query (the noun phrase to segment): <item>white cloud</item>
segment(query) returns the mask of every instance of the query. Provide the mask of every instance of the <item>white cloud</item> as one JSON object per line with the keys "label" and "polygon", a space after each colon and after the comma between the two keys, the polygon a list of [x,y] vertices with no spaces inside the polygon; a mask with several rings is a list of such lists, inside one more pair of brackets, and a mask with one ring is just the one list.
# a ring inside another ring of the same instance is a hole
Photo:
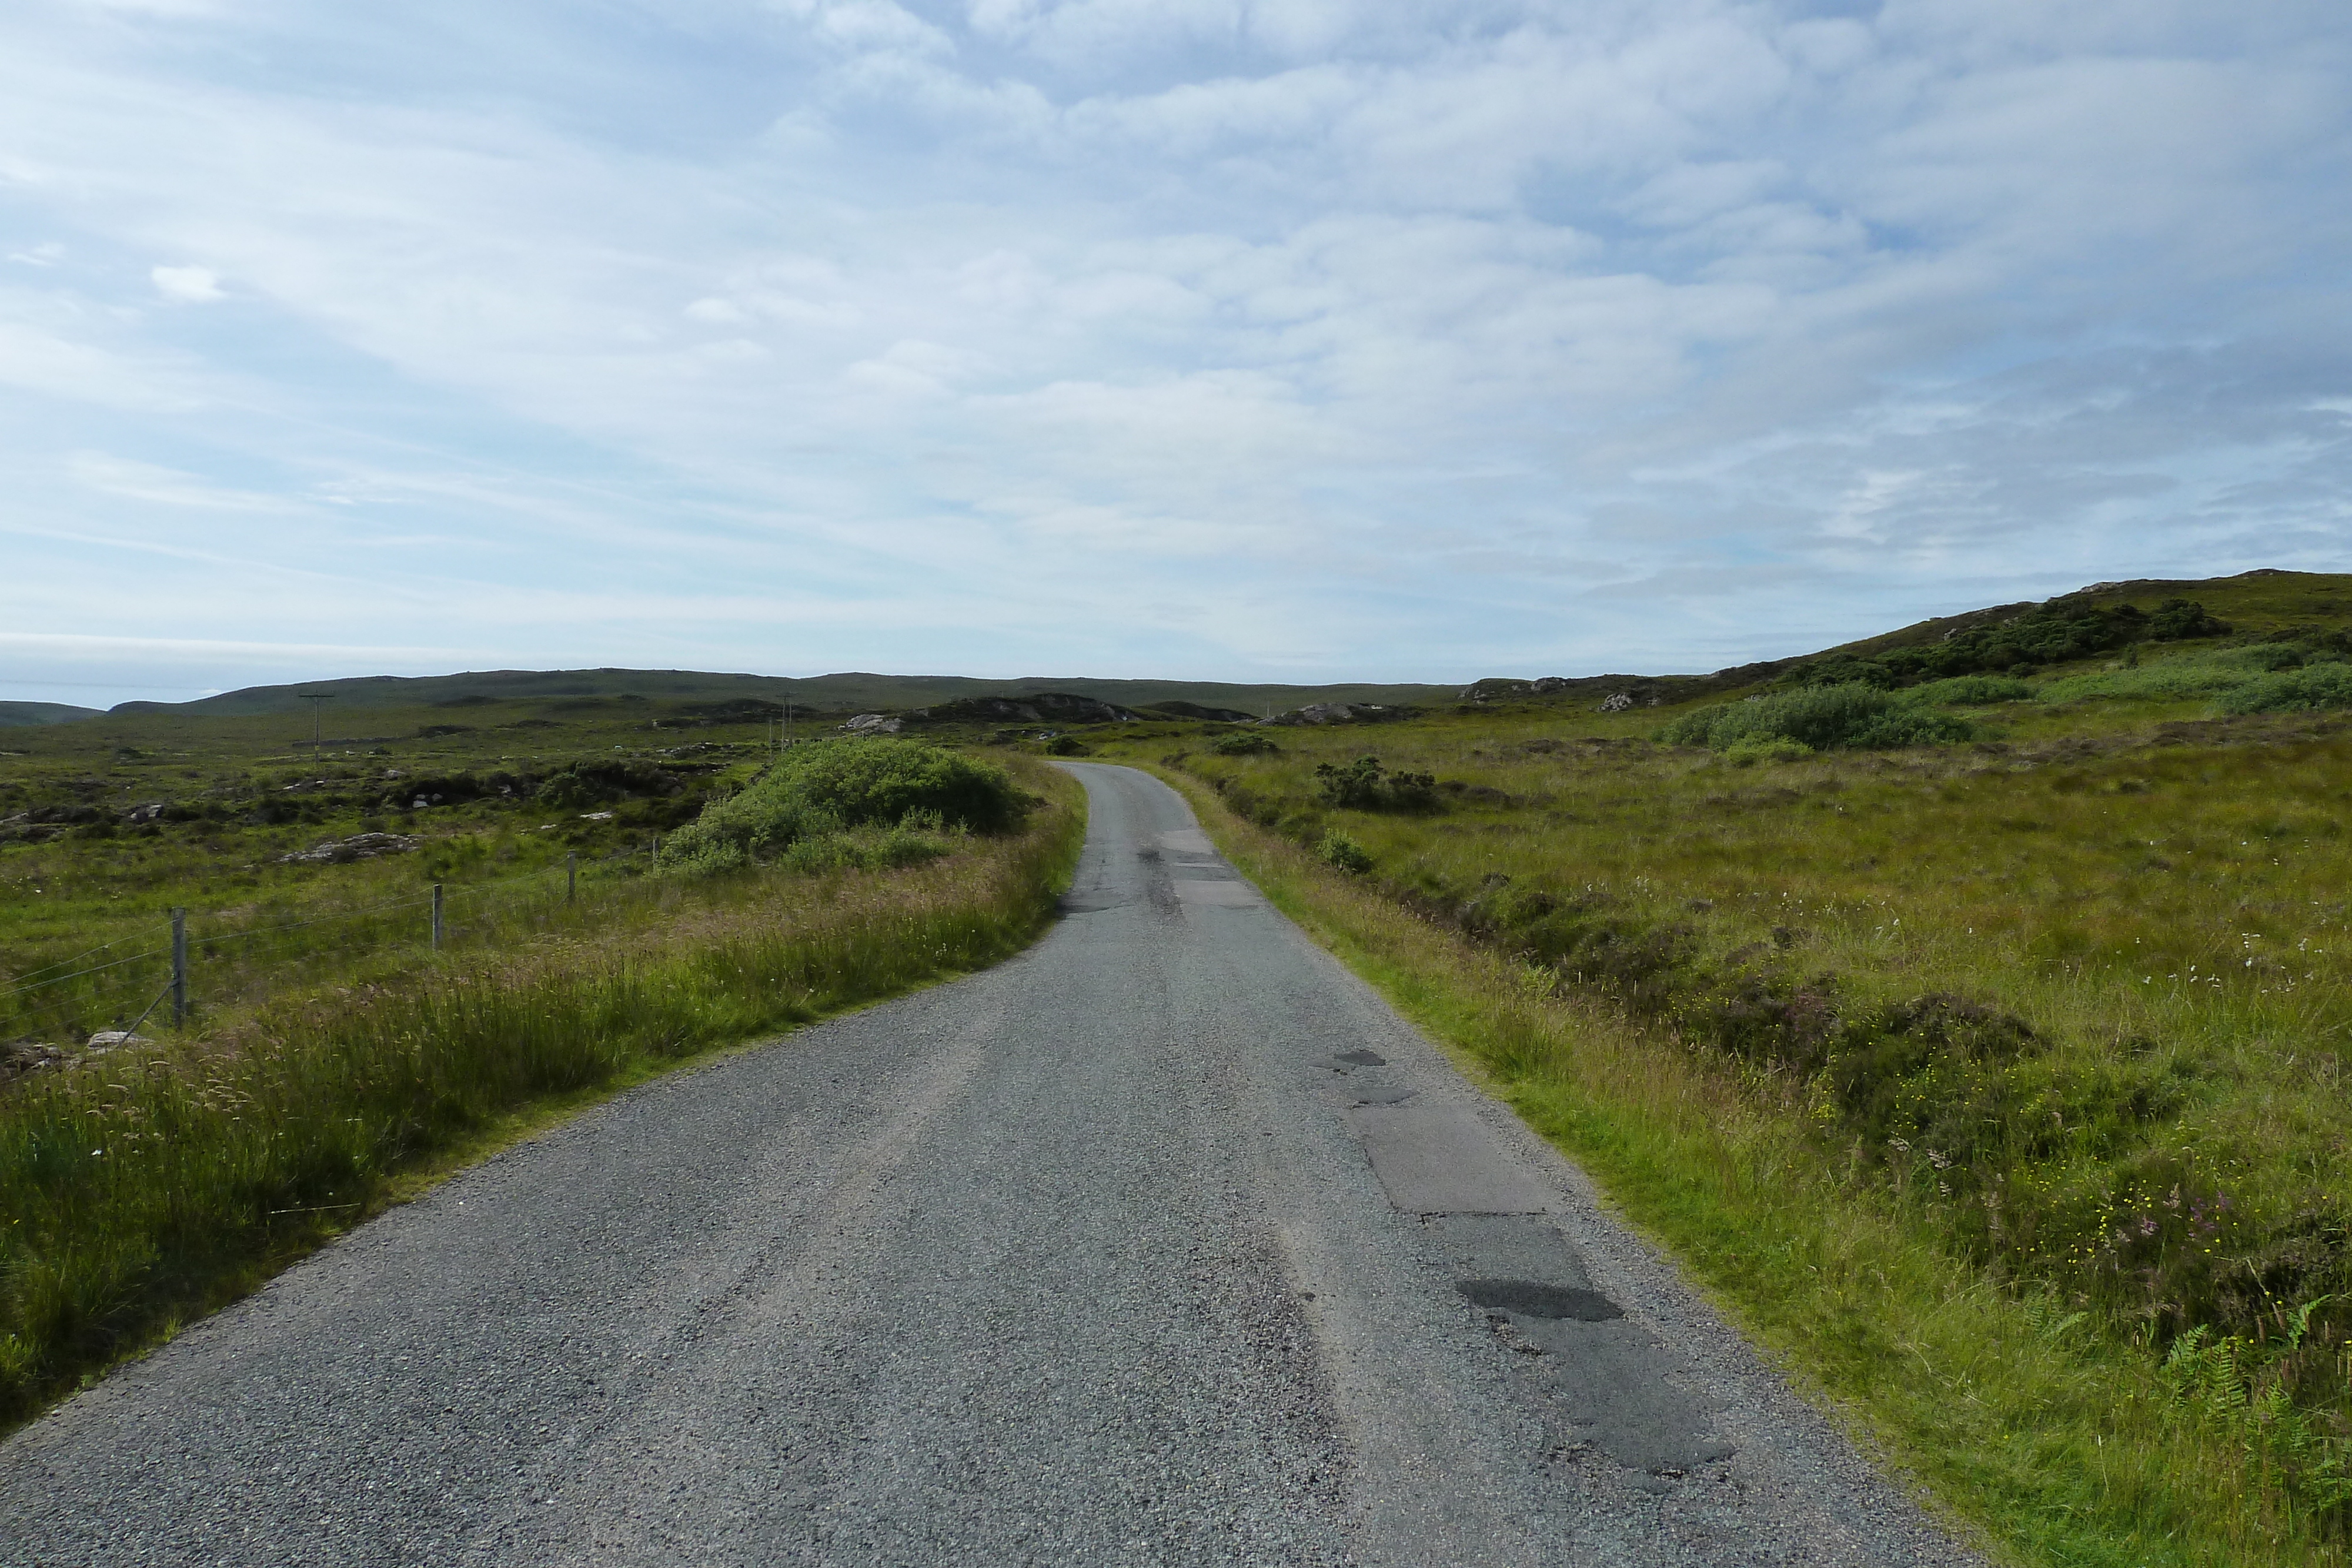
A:
{"label": "white cloud", "polygon": [[80,451],[67,455],[64,468],[75,482],[102,495],[169,507],[247,513],[299,511],[299,507],[280,497],[215,485],[195,475],[95,451]]}
{"label": "white cloud", "polygon": [[158,292],[167,298],[183,303],[201,303],[215,301],[225,298],[215,272],[201,267],[173,267],[158,265],[151,270],[151,277]]}
{"label": "white cloud", "polygon": [[846,381],[865,389],[899,395],[935,396],[948,392],[950,383],[967,375],[975,367],[971,356],[938,343],[914,340],[902,340],[890,345],[883,353],[850,365],[844,373]]}
{"label": "white cloud", "polygon": [[[66,400],[122,410],[159,410],[188,407],[194,400],[184,366],[163,361],[162,354],[138,356],[75,338],[51,325],[9,320],[0,314],[0,386],[13,386],[47,400]],[[0,297],[0,312],[17,302]]]}

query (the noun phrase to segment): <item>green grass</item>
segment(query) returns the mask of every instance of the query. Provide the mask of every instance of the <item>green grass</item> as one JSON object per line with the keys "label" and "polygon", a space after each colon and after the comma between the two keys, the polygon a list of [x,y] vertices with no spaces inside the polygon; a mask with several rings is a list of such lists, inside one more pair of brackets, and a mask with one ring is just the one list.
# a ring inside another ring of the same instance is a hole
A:
{"label": "green grass", "polygon": [[1017,832],[958,839],[950,854],[898,871],[809,875],[783,867],[699,879],[639,879],[551,929],[542,922],[420,960],[412,949],[292,988],[282,974],[257,1001],[215,1009],[201,1028],[20,1079],[0,1098],[0,1418],[17,1419],[119,1357],[139,1351],[402,1194],[404,1181],[552,1103],[570,1105],[708,1051],[992,962],[1029,941],[1048,916],[1084,837],[1081,797],[1061,775],[1017,762],[1041,803]]}
{"label": "green grass", "polygon": [[[568,698],[559,702],[372,710],[370,735],[310,747],[309,718],[144,713],[6,733],[0,756],[0,1040],[72,1046],[93,1030],[127,1024],[162,988],[170,908],[188,909],[199,1009],[241,1006],[291,972],[366,974],[373,966],[412,962],[425,944],[430,885],[444,883],[457,941],[476,946],[573,931],[644,875],[655,838],[693,821],[709,800],[732,794],[773,754],[763,723],[716,723],[687,706]],[[284,856],[371,830],[415,839],[415,852],[346,863],[289,862]],[[566,861],[580,862],[580,905],[562,904]],[[111,963],[69,986],[19,987]]]}

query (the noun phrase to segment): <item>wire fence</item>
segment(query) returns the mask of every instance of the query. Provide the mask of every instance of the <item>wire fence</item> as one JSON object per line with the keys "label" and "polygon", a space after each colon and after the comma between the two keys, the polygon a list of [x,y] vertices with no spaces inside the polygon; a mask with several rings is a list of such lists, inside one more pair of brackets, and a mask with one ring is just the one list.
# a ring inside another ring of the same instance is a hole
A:
{"label": "wire fence", "polygon": [[291,983],[322,978],[331,972],[401,970],[432,961],[436,954],[551,935],[593,922],[625,898],[657,854],[657,838],[652,847],[630,847],[588,861],[572,853],[562,863],[489,882],[432,884],[413,894],[287,918],[253,919],[237,912],[174,910],[170,919],[13,976],[0,986],[0,1040],[36,1041],[68,1050],[105,1043],[106,1033],[184,1026],[205,1009],[259,998]]}

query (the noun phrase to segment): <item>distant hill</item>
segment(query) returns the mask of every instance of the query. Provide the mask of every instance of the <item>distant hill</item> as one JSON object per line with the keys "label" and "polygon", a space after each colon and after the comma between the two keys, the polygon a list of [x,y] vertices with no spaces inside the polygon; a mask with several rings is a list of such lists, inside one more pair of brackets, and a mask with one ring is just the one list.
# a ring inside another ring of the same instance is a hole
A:
{"label": "distant hill", "polygon": [[[2059,598],[2102,609],[2129,602],[2149,610],[2170,597],[2200,601],[2210,613],[2230,622],[2234,632],[2259,636],[2306,627],[2336,631],[2352,623],[2352,574],[2322,574],[2261,569],[2226,578],[2200,580],[2141,580],[2096,583]],[[1937,642],[1953,634],[2027,613],[2053,601],[2021,601],[1932,619],[1823,652],[1813,658],[1843,653],[1863,656]]]}
{"label": "distant hill", "polygon": [[1176,703],[1261,714],[1318,702],[1409,704],[1453,700],[1454,688],[1444,685],[1359,684],[1298,685],[1030,676],[1003,681],[955,676],[847,673],[804,678],[732,674],[603,668],[568,671],[490,671],[422,677],[375,676],[248,688],[180,704],[133,702],[118,705],[111,712],[237,716],[309,713],[305,694],[328,694],[330,715],[362,707],[457,704],[490,700],[629,695],[708,702],[750,699],[794,705],[830,713],[905,710],[984,696],[1025,696],[1043,692],[1066,693],[1129,707]]}
{"label": "distant hill", "polygon": [[[995,680],[961,676],[842,673],[805,678],[669,670],[487,671],[418,677],[375,676],[252,687],[180,704],[133,702],[117,706],[111,713],[243,716],[309,714],[306,694],[328,695],[327,722],[357,709],[526,700],[634,697],[705,704],[786,702],[817,714],[901,713],[986,698],[1026,698],[1041,693],[1067,694],[1128,708],[1267,716],[1313,705],[1449,706],[1458,701],[1597,701],[1623,693],[1635,704],[1673,703],[1766,683],[1794,664],[1842,655],[1867,657],[1927,643],[2028,614],[2054,601],[1994,606],[1932,619],[1836,647],[1700,674],[1622,675],[1483,679],[1466,690],[1438,685],[1357,683],[1307,685],[1061,676]],[[2129,602],[2150,610],[2169,597],[2195,600],[2241,634],[2261,635],[2300,628],[2352,629],[2352,576],[2262,570],[2219,580],[2148,580],[2098,583],[2060,599],[2105,607]],[[0,703],[0,725],[54,724],[97,716],[95,710],[43,703]]]}
{"label": "distant hill", "polygon": [[1485,679],[1459,694],[1473,702],[1599,700],[1622,693],[1637,704],[1671,703],[1727,693],[1769,681],[1792,666],[1845,656],[1860,659],[1932,643],[2062,603],[2102,611],[2127,603],[2150,612],[2168,599],[2189,599],[2229,625],[2233,634],[2258,637],[2302,630],[2352,631],[2352,574],[2321,574],[2260,569],[2227,578],[2199,580],[2138,580],[2097,583],[2052,600],[1992,606],[1935,618],[1818,652],[1737,666],[1704,674],[1631,675]]}
{"label": "distant hill", "polygon": [[66,705],[35,702],[0,701],[0,727],[51,725],[100,716],[100,710]]}

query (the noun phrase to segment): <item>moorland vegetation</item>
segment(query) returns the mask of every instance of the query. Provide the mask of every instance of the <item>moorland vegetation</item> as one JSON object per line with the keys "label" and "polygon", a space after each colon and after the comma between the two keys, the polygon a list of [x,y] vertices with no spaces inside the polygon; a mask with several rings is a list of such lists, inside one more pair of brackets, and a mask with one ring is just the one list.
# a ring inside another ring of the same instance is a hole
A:
{"label": "moorland vegetation", "polygon": [[[695,1055],[1003,957],[1039,930],[1075,858],[1084,822],[1069,781],[1019,755],[981,764],[921,742],[822,742],[779,750],[769,716],[679,705],[570,698],[375,714],[374,737],[297,747],[285,717],[142,713],[11,733],[0,802],[0,1038],[6,1040],[0,1112],[0,1423],[26,1417],[56,1395],[229,1298],[452,1165],[542,1117]],[[190,909],[190,1016],[151,1010],[170,962],[162,918],[173,905]],[[137,1036],[109,1046],[90,1032],[136,1023]]]}
{"label": "moorland vegetation", "polygon": [[2012,1553],[2041,1562],[2342,1562],[2352,1526],[2352,1144],[2344,1132],[2352,981],[2350,579],[2265,575],[2083,594],[1908,648],[1864,645],[1769,670],[1749,691],[1654,707],[1574,695],[1467,702],[1379,728],[1289,728],[1274,752],[1229,745],[1227,730],[1142,730],[1089,744],[1160,768],[1279,899],[1465,1051],[1741,1314]]}

